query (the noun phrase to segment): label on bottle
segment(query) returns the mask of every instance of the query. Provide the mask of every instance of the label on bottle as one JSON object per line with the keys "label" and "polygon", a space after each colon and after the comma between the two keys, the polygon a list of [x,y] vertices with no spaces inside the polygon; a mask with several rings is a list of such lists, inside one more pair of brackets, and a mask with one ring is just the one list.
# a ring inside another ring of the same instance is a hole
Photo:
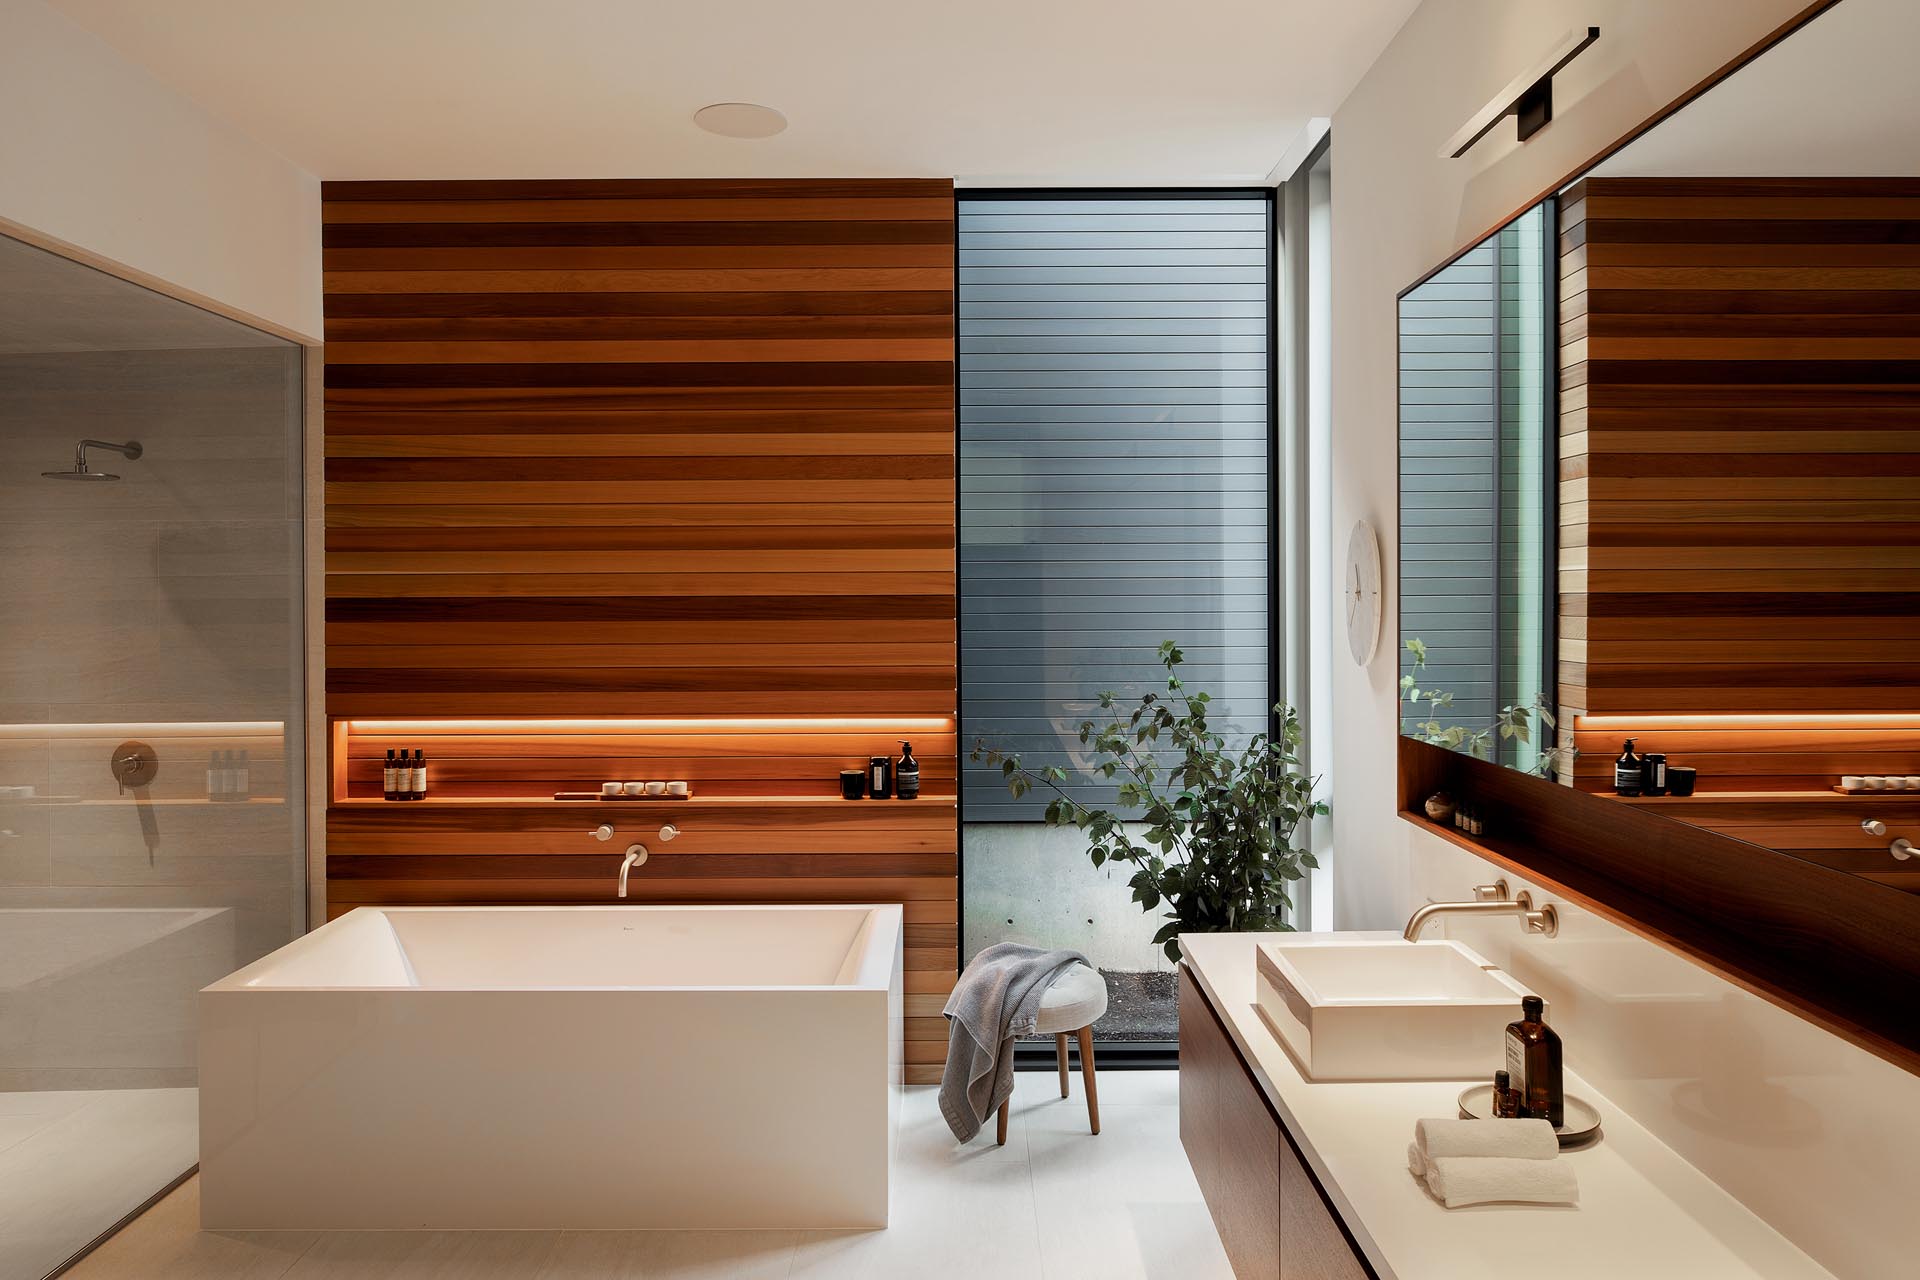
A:
{"label": "label on bottle", "polygon": [[396,790],[396,767],[389,761],[384,768],[383,779],[383,788],[384,794],[390,797]]}
{"label": "label on bottle", "polygon": [[1630,765],[1618,761],[1615,765],[1614,784],[1616,791],[1626,793],[1638,792],[1642,784],[1643,772],[1640,762],[1636,761]]}
{"label": "label on bottle", "polygon": [[1509,1077],[1509,1085],[1523,1106],[1527,1095],[1528,1085],[1526,1067],[1526,1054],[1525,1047],[1520,1038],[1509,1032],[1506,1037],[1505,1051],[1506,1055],[1506,1067]]}
{"label": "label on bottle", "polygon": [[1651,761],[1645,766],[1646,776],[1645,780],[1647,785],[1657,790],[1666,788],[1666,765],[1664,761]]}
{"label": "label on bottle", "polygon": [[417,764],[409,770],[410,776],[410,789],[414,795],[424,795],[427,790],[427,767],[423,764]]}

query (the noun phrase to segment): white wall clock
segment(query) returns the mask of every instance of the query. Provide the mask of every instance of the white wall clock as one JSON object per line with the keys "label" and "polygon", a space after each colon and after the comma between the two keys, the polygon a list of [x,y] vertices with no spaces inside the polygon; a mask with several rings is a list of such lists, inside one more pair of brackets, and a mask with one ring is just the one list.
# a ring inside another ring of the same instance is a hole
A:
{"label": "white wall clock", "polygon": [[1351,653],[1355,662],[1363,667],[1375,656],[1379,640],[1382,617],[1381,579],[1382,571],[1380,552],[1375,532],[1363,519],[1355,524],[1349,537],[1344,588],[1347,634]]}

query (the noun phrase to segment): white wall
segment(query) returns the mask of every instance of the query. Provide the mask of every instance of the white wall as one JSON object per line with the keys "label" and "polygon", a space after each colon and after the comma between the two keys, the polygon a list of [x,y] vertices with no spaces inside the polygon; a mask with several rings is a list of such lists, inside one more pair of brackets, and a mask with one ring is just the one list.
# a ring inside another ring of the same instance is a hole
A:
{"label": "white wall", "polygon": [[39,0],[0,0],[0,220],[90,252],[308,339],[322,334],[318,179],[175,93]]}
{"label": "white wall", "polygon": [[[1332,545],[1342,555],[1349,527],[1363,517],[1379,530],[1392,583],[1396,520],[1395,295],[1803,7],[1792,0],[1426,0],[1334,116]],[[1920,1141],[1920,1080],[1583,911],[1565,909],[1562,938],[1549,941],[1482,924],[1467,936],[1550,998],[1568,1045],[1568,1063],[1838,1275],[1901,1275],[1920,1252],[1920,1218],[1908,1206]],[[1395,817],[1396,623],[1390,601],[1380,653],[1365,671],[1338,655],[1334,672],[1335,869],[1339,928],[1397,928],[1422,901],[1463,897],[1494,869]],[[1460,161],[1438,158],[1440,143],[1483,102],[1571,26],[1599,25],[1602,38],[1556,79],[1555,121],[1522,148],[1505,124]]]}

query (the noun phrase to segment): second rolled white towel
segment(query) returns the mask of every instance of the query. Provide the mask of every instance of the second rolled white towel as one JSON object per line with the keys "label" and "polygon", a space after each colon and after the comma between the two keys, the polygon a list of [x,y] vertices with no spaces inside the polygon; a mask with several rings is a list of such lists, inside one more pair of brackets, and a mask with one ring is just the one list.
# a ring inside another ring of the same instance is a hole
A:
{"label": "second rolled white towel", "polygon": [[1505,1202],[1513,1203],[1578,1204],[1578,1183],[1569,1161],[1500,1157],[1435,1157],[1427,1160],[1424,1181],[1430,1192],[1450,1209],[1475,1204]]}
{"label": "second rolled white towel", "polygon": [[1551,1125],[1546,1119],[1421,1119],[1416,1122],[1415,1144],[1428,1160],[1455,1157],[1500,1157],[1517,1159],[1550,1160],[1559,1155],[1559,1143]]}

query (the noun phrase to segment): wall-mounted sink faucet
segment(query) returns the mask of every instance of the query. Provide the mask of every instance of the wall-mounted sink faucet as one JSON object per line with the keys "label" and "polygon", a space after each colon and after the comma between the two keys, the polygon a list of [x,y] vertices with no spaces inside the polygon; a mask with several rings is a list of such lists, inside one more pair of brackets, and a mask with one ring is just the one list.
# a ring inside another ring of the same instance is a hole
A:
{"label": "wall-mounted sink faucet", "polygon": [[1551,903],[1535,909],[1530,893],[1524,891],[1510,898],[1507,883],[1501,880],[1492,885],[1476,886],[1474,901],[1430,903],[1416,910],[1407,923],[1403,936],[1408,942],[1417,941],[1428,920],[1443,915],[1518,915],[1527,931],[1551,938],[1557,935],[1557,910]]}
{"label": "wall-mounted sink faucet", "polygon": [[650,856],[647,848],[642,844],[636,842],[628,847],[619,870],[618,885],[618,897],[623,899],[627,897],[629,872],[633,867],[644,864]]}

